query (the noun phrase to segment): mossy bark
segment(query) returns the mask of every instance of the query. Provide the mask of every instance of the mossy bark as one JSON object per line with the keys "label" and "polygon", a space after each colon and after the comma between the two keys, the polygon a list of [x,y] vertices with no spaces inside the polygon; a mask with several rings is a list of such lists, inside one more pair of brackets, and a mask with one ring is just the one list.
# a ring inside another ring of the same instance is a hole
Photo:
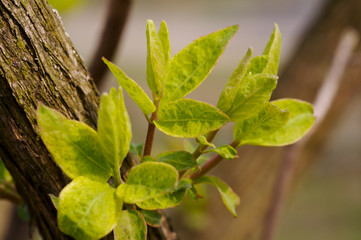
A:
{"label": "mossy bark", "polygon": [[[48,194],[58,195],[61,190],[69,181],[54,162],[39,136],[39,132],[36,121],[36,110],[40,103],[56,109],[69,118],[81,121],[95,128],[97,119],[97,109],[99,98],[96,87],[90,75],[64,29],[61,20],[56,11],[49,6],[46,0],[0,0],[0,137],[0,156],[13,177],[18,191],[29,208],[32,219],[32,223],[38,227],[43,239],[72,239],[59,231],[56,219],[56,211],[51,202]],[[128,169],[132,163],[127,163]],[[151,239],[159,239],[152,236]]]}

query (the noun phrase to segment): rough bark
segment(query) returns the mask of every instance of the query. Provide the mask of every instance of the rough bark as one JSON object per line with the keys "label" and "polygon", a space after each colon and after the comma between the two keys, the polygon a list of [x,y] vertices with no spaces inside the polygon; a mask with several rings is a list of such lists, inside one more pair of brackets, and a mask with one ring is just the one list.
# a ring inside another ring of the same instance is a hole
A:
{"label": "rough bark", "polygon": [[[32,223],[38,227],[43,239],[72,239],[59,231],[56,219],[56,211],[47,194],[57,195],[69,180],[61,171],[55,163],[41,140],[36,122],[36,110],[40,102],[56,109],[69,118],[81,121],[94,128],[96,127],[98,99],[98,94],[94,83],[84,64],[63,28],[61,21],[56,11],[49,6],[46,0],[0,0],[0,137],[0,157],[13,177],[18,191],[28,206],[32,219]],[[157,230],[161,236],[163,231]],[[149,239],[159,239],[154,236]]]}

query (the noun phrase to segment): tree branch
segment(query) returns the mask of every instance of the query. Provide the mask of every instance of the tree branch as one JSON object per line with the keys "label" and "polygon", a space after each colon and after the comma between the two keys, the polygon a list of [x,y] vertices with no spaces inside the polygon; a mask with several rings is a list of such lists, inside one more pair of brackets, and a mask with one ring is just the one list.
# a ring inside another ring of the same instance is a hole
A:
{"label": "tree branch", "polygon": [[131,0],[111,0],[108,8],[107,17],[100,40],[98,46],[91,63],[89,70],[91,74],[98,89],[100,89],[103,81],[103,78],[107,69],[106,65],[100,60],[103,56],[111,61],[115,54],[121,38],[124,28],[129,12],[132,2]]}

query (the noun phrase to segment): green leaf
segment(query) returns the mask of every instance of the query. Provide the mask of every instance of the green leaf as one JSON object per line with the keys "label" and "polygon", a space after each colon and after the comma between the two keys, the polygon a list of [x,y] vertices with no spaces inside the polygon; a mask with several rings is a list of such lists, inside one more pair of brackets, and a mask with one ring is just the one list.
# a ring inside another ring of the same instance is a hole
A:
{"label": "green leaf", "polygon": [[142,163],[147,162],[158,162],[157,159],[153,158],[155,157],[148,156],[144,156],[141,160]]}
{"label": "green leaf", "polygon": [[247,144],[251,145],[272,146],[283,146],[291,144],[295,142],[304,136],[309,130],[312,126],[314,122],[315,118],[313,115],[313,109],[312,105],[306,102],[298,100],[292,99],[279,99],[270,103],[277,106],[281,110],[289,112],[289,121],[282,127],[275,131],[271,134],[257,139],[247,141]]}
{"label": "green leaf", "polygon": [[156,211],[151,210],[147,210],[141,209],[139,211],[143,216],[147,224],[153,227],[160,227],[162,219],[162,215]]}
{"label": "green leaf", "polygon": [[170,62],[170,68],[166,77],[165,86],[162,101],[167,102],[176,100],[182,98],[194,90],[207,77],[217,61],[219,57],[223,52],[228,42],[238,30],[238,26],[232,26],[202,37],[201,37],[194,41],[176,54]]}
{"label": "green leaf", "polygon": [[250,141],[251,142],[254,140],[267,136],[271,134],[282,127],[288,122],[289,118],[289,113],[280,109],[275,105],[268,103],[265,108],[256,115],[248,119],[237,121],[234,127],[233,131],[234,139],[238,141],[242,144],[246,144]]}
{"label": "green leaf", "polygon": [[198,136],[196,139],[197,143],[199,143],[199,144],[208,146],[213,148],[217,147],[213,144],[208,142],[207,138],[204,136]]}
{"label": "green leaf", "polygon": [[110,165],[114,168],[119,168],[121,165],[129,150],[132,135],[131,130],[131,126],[128,114],[124,104],[122,92],[121,89],[118,94],[118,91],[112,87],[109,94],[103,94],[100,101],[100,106],[98,112],[98,133],[99,141],[101,145],[103,152],[107,159]]}
{"label": "green leaf", "polygon": [[158,111],[158,120],[154,122],[158,129],[167,134],[176,137],[193,138],[219,128],[229,121],[229,118],[223,113],[216,108],[208,104],[190,99],[181,99],[168,104],[161,104]]}
{"label": "green leaf", "polygon": [[170,62],[171,56],[171,49],[170,45],[169,34],[167,25],[165,21],[162,21],[160,25],[160,28],[158,33],[160,41],[161,41],[164,53],[164,57],[166,65],[166,71],[169,66],[168,66]]}
{"label": "green leaf", "polygon": [[156,110],[156,107],[143,90],[135,81],[131,79],[119,68],[114,64],[110,62],[104,58],[101,58],[108,67],[116,78],[120,86],[125,89],[134,102],[137,104],[145,115],[148,115]]}
{"label": "green leaf", "polygon": [[83,123],[71,120],[68,120],[62,115],[56,111],[41,104],[37,112],[37,119],[40,130],[40,135],[47,148],[52,155],[55,161],[64,172],[68,176],[73,179],[80,176],[85,176],[91,179],[102,181],[107,181],[110,177],[112,172],[112,168],[106,160],[101,149],[96,132],[88,126]]}
{"label": "green leaf", "polygon": [[165,152],[160,154],[156,156],[159,162],[163,162],[171,165],[177,169],[179,171],[187,170],[188,169],[196,166],[198,165],[191,153],[184,151],[173,151],[171,152]]}
{"label": "green leaf", "polygon": [[165,75],[166,65],[164,52],[162,44],[153,21],[151,20],[147,20],[146,32],[147,40],[147,82],[149,87],[152,91],[155,96],[159,97],[163,91]]}
{"label": "green leaf", "polygon": [[178,188],[171,192],[167,192],[141,202],[136,203],[138,207],[148,210],[153,210],[171,208],[176,206],[180,204],[184,199],[188,191],[191,187],[191,180],[189,179],[182,179],[177,187]]}
{"label": "green leaf", "polygon": [[56,196],[52,194],[48,194],[48,195],[50,198],[55,208],[58,209],[59,203],[59,197],[56,197]]}
{"label": "green leaf", "polygon": [[136,210],[126,210],[121,212],[119,217],[118,218],[117,226],[115,227],[114,232],[114,239],[117,240],[146,240],[147,232],[147,228],[145,220],[141,214]]}
{"label": "green leaf", "polygon": [[238,91],[230,109],[224,112],[234,121],[249,118],[256,114],[264,108],[267,104],[271,96],[272,92],[276,86],[278,77],[274,75],[266,74],[251,74],[241,80],[240,87]]}
{"label": "green leaf", "polygon": [[275,22],[275,28],[263,53],[263,55],[267,55],[268,57],[268,62],[266,66],[263,71],[263,73],[267,73],[275,75],[277,75],[278,68],[279,64],[280,55],[281,43],[281,36],[278,25]]}
{"label": "green leaf", "polygon": [[268,56],[266,55],[260,55],[262,56],[257,56],[251,59],[251,61],[247,71],[248,71],[249,74],[257,74],[264,73],[264,71],[268,63]]}
{"label": "green leaf", "polygon": [[12,178],[10,174],[6,168],[2,160],[0,158],[0,183],[1,181],[12,182]]}
{"label": "green leaf", "polygon": [[236,70],[235,70],[226,84],[221,94],[217,104],[217,108],[218,108],[224,112],[226,112],[231,108],[234,101],[241,85],[242,81],[241,81],[244,77],[248,75],[248,71],[247,70],[249,66],[252,57],[253,49],[249,48],[242,60],[240,62]]}
{"label": "green leaf", "polygon": [[178,178],[178,173],[176,169],[170,165],[165,163],[155,162],[146,162],[133,167],[129,173],[127,181],[125,184],[121,184],[117,189],[117,196],[127,203],[137,203],[172,190],[173,190],[177,182]]}
{"label": "green leaf", "polygon": [[235,217],[237,217],[236,210],[236,206],[240,204],[240,200],[238,196],[232,190],[229,186],[218,178],[214,176],[203,176],[194,181],[194,184],[205,183],[211,184],[215,187],[216,187],[220,194],[223,202],[227,208],[232,214]]}
{"label": "green leaf", "polygon": [[215,152],[217,153],[225,159],[230,160],[236,157],[237,155],[237,150],[232,147],[233,146],[227,145],[223,145],[216,148],[210,149],[204,152]]}
{"label": "green leaf", "polygon": [[99,239],[108,234],[115,227],[117,220],[117,204],[115,200],[115,190],[106,183],[102,183],[88,179],[84,177],[80,177],[75,179],[62,190],[59,197],[58,216],[58,225],[60,230],[66,234],[80,240],[95,239]]}

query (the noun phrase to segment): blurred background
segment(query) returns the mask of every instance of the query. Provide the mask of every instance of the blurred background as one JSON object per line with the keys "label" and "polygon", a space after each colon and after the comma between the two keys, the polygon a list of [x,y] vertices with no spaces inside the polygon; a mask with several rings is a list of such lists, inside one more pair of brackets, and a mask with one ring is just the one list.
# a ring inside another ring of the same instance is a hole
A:
{"label": "blurred background", "polygon": [[[167,22],[173,55],[196,38],[228,26],[238,24],[239,31],[229,45],[206,81],[188,97],[210,103],[215,105],[224,85],[249,47],[253,46],[255,55],[261,54],[272,32],[275,22],[279,25],[282,35],[282,45],[279,87],[281,90],[275,96],[297,97],[309,101],[313,100],[316,86],[312,85],[312,79],[304,79],[311,84],[298,91],[294,87],[288,92],[286,88],[291,88],[292,80],[287,78],[291,63],[300,52],[300,46],[305,43],[307,34],[312,34],[312,26],[318,22],[330,1],[320,0],[200,0],[196,1],[186,0],[181,1],[169,0],[135,0],[131,7],[118,50],[113,61],[144,88],[146,88],[146,46],[145,27],[147,19],[153,19],[158,27],[162,19]],[[282,240],[297,239],[319,240],[323,239],[334,240],[346,239],[351,240],[361,239],[361,91],[351,95],[335,113],[337,118],[329,123],[319,139],[309,145],[312,153],[299,158],[301,161],[309,156],[296,175],[277,229],[276,239]],[[270,148],[242,147],[239,151],[240,159],[224,162],[217,171],[211,173],[221,177],[232,186],[235,192],[239,193],[242,200],[241,205],[238,209],[239,218],[235,220],[222,204],[220,197],[214,189],[200,189],[206,199],[198,202],[187,201],[177,210],[172,210],[168,213],[172,218],[175,229],[182,239],[259,239],[262,219],[273,188],[264,186],[271,186],[277,176],[281,155],[280,151]],[[58,9],[66,30],[78,51],[88,66],[91,62],[101,34],[109,1],[93,0],[52,1]],[[126,101],[132,122],[134,135],[133,142],[142,143],[146,133],[146,120],[135,104],[126,95]],[[157,131],[154,155],[166,149],[182,149],[184,142],[180,139],[172,139]],[[0,239],[3,239],[10,223],[10,203],[0,200]],[[232,140],[231,127],[226,127],[215,140],[217,144],[226,144]],[[110,87],[117,86],[115,78],[108,72],[101,91],[108,91]],[[323,71],[327,71],[334,52],[331,50],[325,63]],[[315,48],[322,48],[326,43],[315,38]],[[356,59],[354,68],[361,69],[360,60]],[[262,160],[255,152],[261,152],[265,155]],[[312,92],[314,95],[303,95],[298,92]],[[346,96],[349,92],[341,93],[337,96]],[[359,90],[360,80],[354,86]],[[306,68],[303,73],[308,77]],[[338,38],[332,41],[337,43]],[[342,10],[338,14],[343,14]]]}

